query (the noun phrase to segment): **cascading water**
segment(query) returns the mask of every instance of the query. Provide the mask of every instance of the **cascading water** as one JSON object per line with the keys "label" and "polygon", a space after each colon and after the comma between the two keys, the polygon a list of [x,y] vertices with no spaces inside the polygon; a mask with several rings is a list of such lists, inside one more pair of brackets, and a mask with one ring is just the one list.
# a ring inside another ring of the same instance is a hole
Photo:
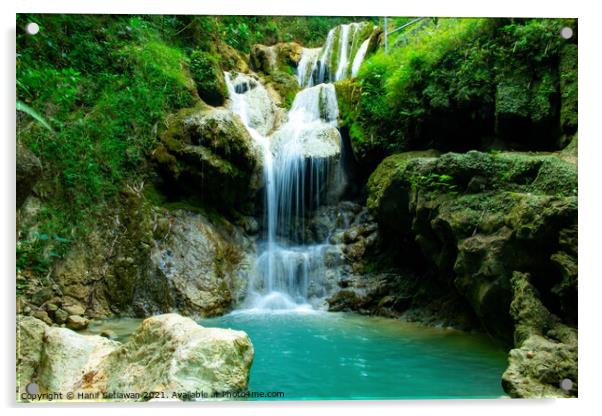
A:
{"label": "cascading water", "polygon": [[297,77],[301,87],[309,87],[326,82],[332,82],[347,78],[350,74],[355,77],[364,58],[369,45],[369,40],[374,26],[365,23],[353,23],[337,26],[329,31],[325,44],[321,49],[304,49],[298,65]]}
{"label": "cascading water", "polygon": [[359,72],[360,67],[365,57],[369,44],[370,39],[366,39],[361,45],[356,54],[352,64],[351,76],[356,77]]}
{"label": "cascading water", "polygon": [[344,183],[344,175],[340,166],[341,139],[337,126],[338,108],[334,85],[326,82],[342,79],[357,71],[366,53],[368,40],[359,35],[366,33],[366,24],[353,23],[339,26],[330,31],[323,48],[304,49],[298,68],[298,82],[304,88],[295,97],[286,122],[276,127],[276,107],[270,95],[259,80],[250,75],[225,73],[230,99],[229,108],[238,115],[263,153],[265,196],[264,214],[265,234],[259,245],[259,252],[249,284],[247,307],[263,310],[309,308],[328,295],[324,281],[326,272],[325,256],[331,246],[326,241],[308,245],[305,236],[305,222],[320,205],[336,199]]}

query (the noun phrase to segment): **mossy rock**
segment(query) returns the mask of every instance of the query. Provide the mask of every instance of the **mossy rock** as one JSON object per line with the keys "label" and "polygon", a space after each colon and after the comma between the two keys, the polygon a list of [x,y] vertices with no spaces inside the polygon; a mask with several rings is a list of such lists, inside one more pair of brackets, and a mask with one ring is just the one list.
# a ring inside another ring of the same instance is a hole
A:
{"label": "mossy rock", "polygon": [[[449,153],[439,156],[432,152],[404,152],[386,158],[370,177],[367,188],[368,192],[367,207],[377,220],[384,238],[396,242],[414,240],[425,260],[431,273],[465,298],[490,334],[509,344],[512,338],[513,325],[508,312],[512,297],[510,279],[515,270],[538,271],[537,286],[550,306],[568,322],[575,321],[576,289],[576,250],[569,232],[577,224],[577,172],[575,164],[562,159],[561,154],[501,153],[490,154],[481,152]],[[415,250],[411,244],[403,250]]]}
{"label": "mossy rock", "polygon": [[560,118],[561,126],[565,134],[572,134],[577,131],[578,121],[578,48],[576,44],[567,44],[561,49],[559,66],[560,78],[560,95],[561,99]]}
{"label": "mossy rock", "polygon": [[302,50],[302,46],[294,42],[280,43],[270,46],[263,45],[259,44],[253,45],[249,57],[251,68],[259,72],[266,74],[270,74],[275,71],[285,72],[294,75],[296,66],[301,58]]}
{"label": "mossy rock", "polygon": [[153,246],[153,230],[151,207],[143,196],[134,189],[125,187],[120,194],[120,211],[119,215],[122,233],[118,238],[112,263],[112,270],[106,275],[104,288],[106,298],[116,307],[120,310],[128,310],[133,303],[135,292],[141,290],[138,286],[142,279],[149,262],[150,251]]}
{"label": "mossy rock", "polygon": [[285,108],[290,108],[297,93],[300,89],[297,79],[292,75],[286,72],[276,70],[269,73],[271,74],[264,78],[267,85],[271,85],[280,96],[281,100],[281,105]]}
{"label": "mossy rock", "polygon": [[[510,309],[510,313],[515,322],[515,348],[509,352],[509,366],[502,376],[502,387],[512,397],[534,398],[549,397],[576,397],[578,388],[578,346],[576,329],[563,324],[544,306],[539,292],[533,284],[531,274],[514,271],[511,279],[513,298]],[[560,383],[566,379],[572,380],[570,388],[566,389],[561,388]]]}
{"label": "mossy rock", "polygon": [[356,116],[357,106],[359,103],[361,91],[361,87],[357,81],[349,79],[337,81],[334,84],[336,92],[339,114],[339,125],[348,125],[352,123]]}
{"label": "mossy rock", "polygon": [[219,42],[216,48],[219,52],[220,66],[225,71],[231,71],[243,73],[249,73],[249,66],[246,58],[239,52],[231,46],[223,42]]}
{"label": "mossy rock", "polygon": [[431,150],[426,151],[418,151],[402,153],[390,156],[383,161],[369,178],[367,186],[368,191],[367,208],[379,221],[382,225],[391,226],[396,230],[402,228],[407,230],[410,221],[408,209],[409,197],[409,193],[411,190],[411,184],[405,175],[405,171],[408,164],[413,160],[418,159],[427,160],[439,156],[438,152]]}
{"label": "mossy rock", "polygon": [[260,185],[261,159],[258,149],[239,117],[230,111],[222,108],[211,108],[205,105],[200,105],[194,108],[183,110],[167,119],[167,128],[163,133],[159,144],[153,153],[153,160],[162,180],[161,190],[171,200],[193,199],[226,212],[232,212],[243,208],[246,202],[253,200]]}
{"label": "mossy rock", "polygon": [[223,104],[228,97],[228,93],[223,72],[220,66],[218,57],[202,50],[196,50],[191,53],[190,60],[190,68],[191,74],[196,85],[199,96],[206,102],[211,105],[218,106]]}
{"label": "mossy rock", "polygon": [[496,133],[502,139],[518,148],[534,148],[557,149],[560,132],[558,124],[560,109],[558,104],[559,86],[558,74],[556,71],[536,72],[529,68],[507,68],[500,78],[496,87],[495,110]]}

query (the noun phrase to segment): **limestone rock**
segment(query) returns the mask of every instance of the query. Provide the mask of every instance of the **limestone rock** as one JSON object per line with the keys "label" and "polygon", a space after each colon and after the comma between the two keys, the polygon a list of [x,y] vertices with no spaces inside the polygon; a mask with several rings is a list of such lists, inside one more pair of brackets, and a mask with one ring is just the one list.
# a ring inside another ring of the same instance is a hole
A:
{"label": "limestone rock", "polygon": [[[245,390],[248,385],[250,367],[253,361],[254,351],[248,336],[242,331],[201,327],[192,320],[175,314],[165,314],[146,319],[125,344],[95,335],[81,335],[65,328],[50,327],[32,317],[19,317],[17,325],[17,371],[19,388],[21,393],[29,382],[37,382],[41,392],[84,393],[100,394],[115,392],[143,393],[153,391],[163,392],[169,396],[173,393],[185,394],[191,391],[203,391],[207,393]],[[142,396],[136,400],[145,400]]]}
{"label": "limestone rock", "polygon": [[37,290],[31,297],[31,302],[35,305],[40,306],[45,302],[52,298],[53,294],[53,292],[51,288],[47,287]]}
{"label": "limestone rock", "polygon": [[391,156],[383,160],[382,162],[369,178],[368,185],[368,195],[367,206],[369,210],[379,222],[382,226],[391,227],[395,230],[399,230],[404,229],[406,233],[411,227],[411,218],[409,210],[409,202],[408,184],[404,175],[407,164],[411,161],[415,159],[433,158],[439,155],[438,151],[430,150],[426,151],[406,152]]}
{"label": "limestone rock", "polygon": [[577,225],[577,174],[575,165],[562,159],[559,154],[540,154],[504,153],[495,155],[472,151],[464,154],[448,153],[439,157],[412,152],[392,156],[384,160],[368,181],[368,208],[375,216],[386,239],[404,247],[404,254],[416,249],[427,260],[428,268],[439,284],[453,285],[455,291],[466,299],[487,330],[496,338],[511,342],[513,326],[508,310],[513,296],[510,281],[513,272],[519,270],[533,270],[549,277],[537,281],[538,288],[551,303],[564,305],[566,322],[574,321],[576,300],[576,254],[569,254],[562,248],[561,235]]}
{"label": "limestone rock", "polygon": [[16,368],[18,392],[21,393],[25,392],[25,388],[29,383],[34,382],[37,370],[41,359],[44,337],[44,333],[47,326],[45,323],[33,317],[18,315],[17,320],[16,345]]}
{"label": "limestone rock", "polygon": [[286,72],[276,70],[269,75],[265,77],[265,79],[267,86],[272,87],[278,94],[278,104],[282,107],[289,108],[300,88],[297,79],[292,75]]}
{"label": "limestone rock", "polygon": [[231,101],[228,107],[234,111],[233,106],[234,104],[232,95],[235,94],[245,102],[247,109],[245,113],[247,124],[263,136],[269,135],[279,124],[283,116],[283,110],[277,107],[277,103],[282,101],[282,97],[272,88],[274,81],[274,77],[268,77],[269,82],[265,84],[265,80],[254,74],[230,73],[225,75],[229,80],[231,87],[230,95]]}
{"label": "limestone rock", "polygon": [[[230,310],[233,304],[242,298],[246,286],[248,269],[252,263],[247,257],[254,253],[254,245],[236,228],[229,229],[226,224],[212,223],[203,216],[178,210],[172,218],[172,225],[169,233],[151,253],[152,268],[150,279],[168,282],[168,288],[171,298],[170,304],[184,314],[199,314],[203,316],[214,316],[223,314]],[[146,314],[158,311],[150,310]]]}
{"label": "limestone rock", "polygon": [[234,71],[244,73],[249,73],[249,67],[246,58],[239,52],[231,46],[224,42],[220,42],[218,47],[220,56],[220,63],[223,70],[228,71]]}
{"label": "limestone rock", "polygon": [[40,363],[38,382],[43,391],[66,393],[78,389],[81,385],[84,374],[97,371],[101,363],[119,344],[99,336],[83,336],[65,328],[49,327],[45,329],[43,351]]}
{"label": "limestone rock", "polygon": [[83,316],[85,312],[85,311],[84,307],[79,304],[65,304],[67,305],[63,305],[63,310],[64,310],[70,315],[76,315]]}
{"label": "limestone rock", "polygon": [[52,320],[49,316],[47,312],[43,310],[35,310],[32,315],[36,318],[50,325],[52,324]]}
{"label": "limestone rock", "polygon": [[254,350],[249,338],[243,331],[201,327],[192,320],[175,314],[167,314],[146,319],[127,342],[114,351],[105,361],[95,379],[106,380],[106,390],[111,391],[162,391],[169,395],[173,392],[203,391],[207,393],[242,390],[247,389],[250,369],[253,360]]}
{"label": "limestone rock", "polygon": [[67,327],[74,330],[80,330],[85,329],[88,325],[88,320],[78,315],[72,315],[67,318],[66,323]]}
{"label": "limestone rock", "polygon": [[66,322],[69,316],[69,314],[65,311],[62,309],[58,309],[55,313],[54,318],[56,323],[60,325]]}
{"label": "limestone rock", "polygon": [[[515,338],[515,348],[509,352],[509,366],[502,376],[502,384],[506,392],[513,397],[537,398],[542,397],[576,397],[578,388],[578,345],[576,329],[567,326],[559,322],[559,319],[549,312],[540,299],[537,291],[531,283],[531,275],[524,273],[514,272],[512,279],[512,285],[514,296],[511,305],[511,314],[516,323]],[[571,380],[571,389],[561,389],[561,382],[566,379]]]}

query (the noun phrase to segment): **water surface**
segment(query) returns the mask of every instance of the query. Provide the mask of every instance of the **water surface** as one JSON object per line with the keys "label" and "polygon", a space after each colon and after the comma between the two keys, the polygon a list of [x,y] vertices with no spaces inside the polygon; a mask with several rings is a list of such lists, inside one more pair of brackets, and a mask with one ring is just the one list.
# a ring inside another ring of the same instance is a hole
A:
{"label": "water surface", "polygon": [[[313,399],[417,399],[440,398],[496,398],[504,395],[500,382],[506,363],[506,352],[486,337],[449,329],[424,327],[384,318],[366,317],[351,314],[319,312],[310,310],[276,312],[239,311],[222,317],[200,320],[200,325],[244,330],[250,337],[255,349],[255,358],[252,366],[249,389],[253,391],[284,392],[284,400]],[[88,331],[97,333],[102,329],[112,329],[123,342],[141,320],[121,319],[94,323]]]}

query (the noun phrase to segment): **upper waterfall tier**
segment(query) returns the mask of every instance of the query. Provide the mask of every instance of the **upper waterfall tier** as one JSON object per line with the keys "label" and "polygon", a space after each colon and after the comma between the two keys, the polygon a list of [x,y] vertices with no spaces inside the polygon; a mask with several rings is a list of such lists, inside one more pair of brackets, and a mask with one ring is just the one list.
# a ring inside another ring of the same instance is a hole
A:
{"label": "upper waterfall tier", "polygon": [[310,49],[304,48],[298,65],[297,76],[300,86],[306,87],[343,79],[356,74],[364,58],[369,45],[369,40],[374,31],[373,23],[361,22],[339,25],[329,31],[325,44],[319,49]]}
{"label": "upper waterfall tier", "polygon": [[266,136],[272,132],[278,121],[278,108],[269,93],[259,80],[252,76],[240,73],[232,73],[225,72],[225,80],[229,91],[230,107],[233,112],[239,115],[245,126],[254,130],[262,136]]}

